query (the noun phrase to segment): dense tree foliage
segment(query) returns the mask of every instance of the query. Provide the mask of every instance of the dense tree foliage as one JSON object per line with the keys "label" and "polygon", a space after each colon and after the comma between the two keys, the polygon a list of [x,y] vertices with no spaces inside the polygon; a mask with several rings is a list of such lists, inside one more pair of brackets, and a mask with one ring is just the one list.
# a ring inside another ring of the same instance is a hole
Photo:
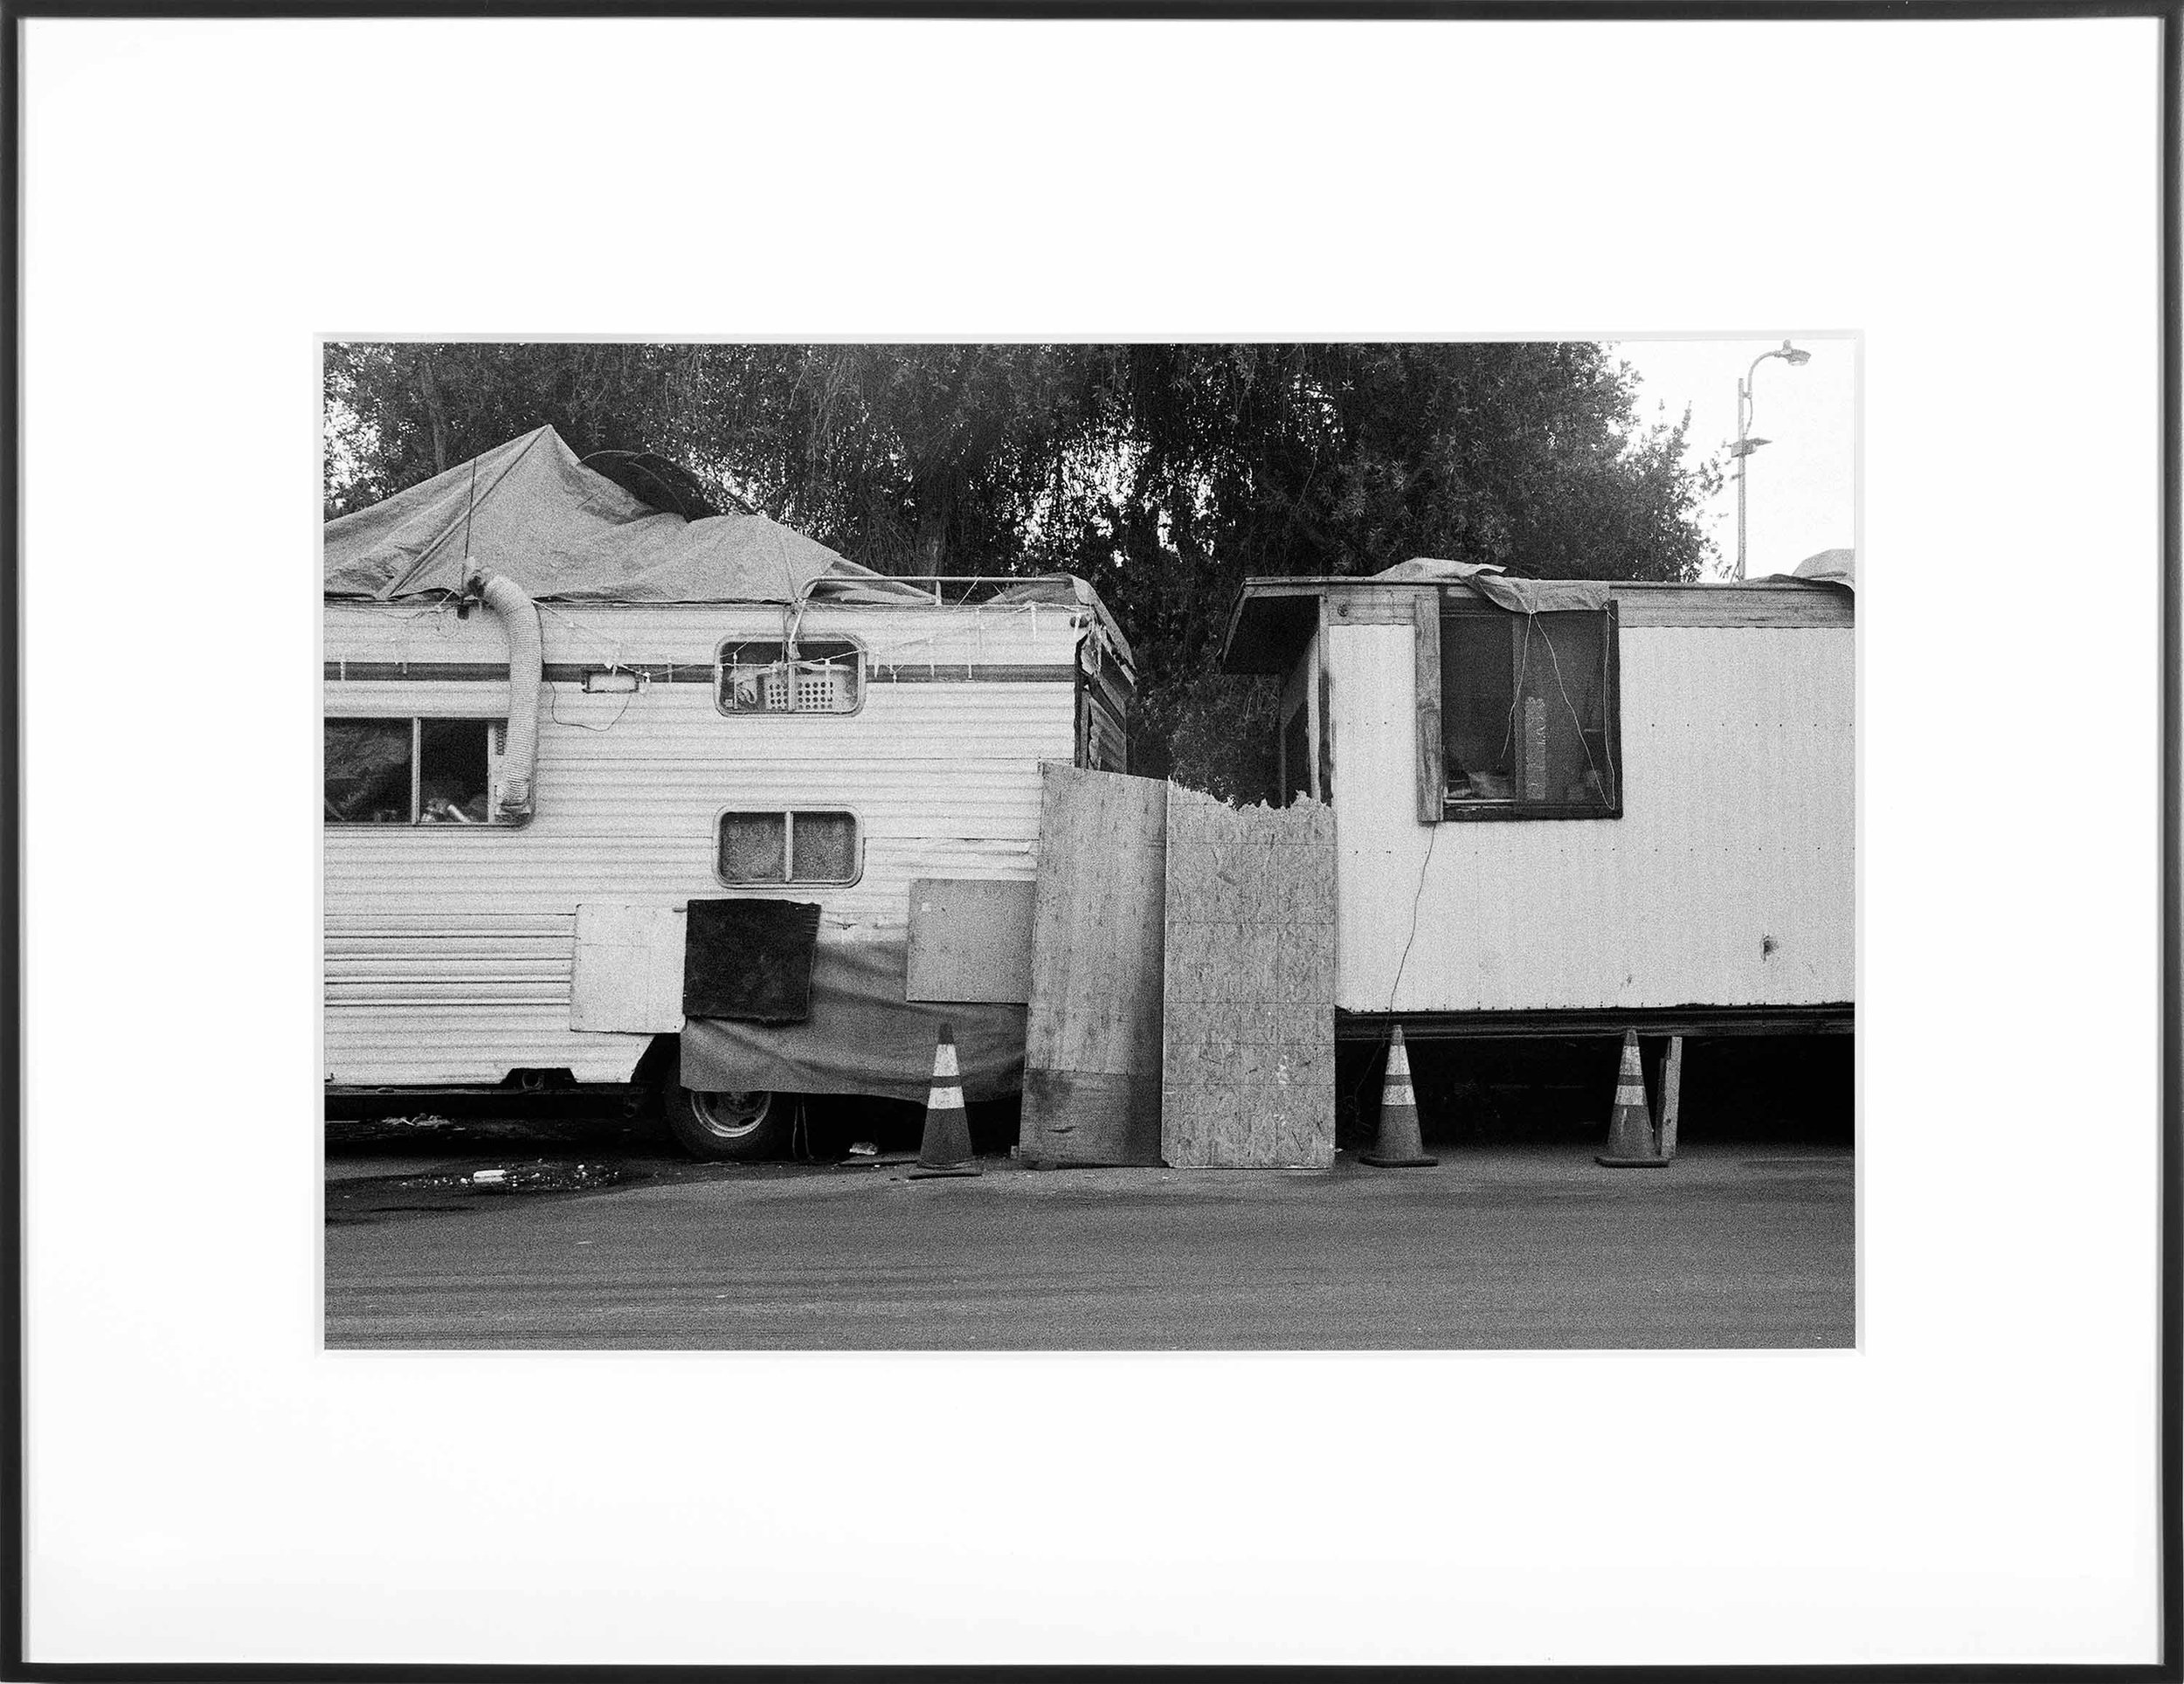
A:
{"label": "dense tree foliage", "polygon": [[1098,587],[1137,647],[1142,672],[1132,765],[1233,797],[1258,797],[1269,782],[1272,697],[1266,684],[1219,676],[1213,664],[1238,583],[1253,575],[1365,574],[1417,555],[1500,563],[1514,575],[1667,579],[1693,577],[1711,550],[1694,518],[1717,471],[1683,464],[1684,423],[1641,421],[1629,376],[1602,345],[1576,342],[1435,344],[877,345],[335,344],[327,351],[327,514],[356,509],[540,424],[552,423],[577,452],[648,449],[690,469],[717,507],[761,509],[867,565],[895,573],[984,574],[1074,570]]}

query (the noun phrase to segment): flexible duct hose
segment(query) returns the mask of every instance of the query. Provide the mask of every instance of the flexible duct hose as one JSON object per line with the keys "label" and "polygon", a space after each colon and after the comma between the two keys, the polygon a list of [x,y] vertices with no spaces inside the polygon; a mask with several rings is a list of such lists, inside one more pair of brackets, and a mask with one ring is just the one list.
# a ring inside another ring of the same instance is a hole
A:
{"label": "flexible duct hose", "polygon": [[504,749],[502,790],[497,816],[501,822],[522,825],[532,818],[543,668],[542,632],[536,607],[522,588],[504,576],[478,575],[470,586],[506,627],[509,650],[509,721]]}

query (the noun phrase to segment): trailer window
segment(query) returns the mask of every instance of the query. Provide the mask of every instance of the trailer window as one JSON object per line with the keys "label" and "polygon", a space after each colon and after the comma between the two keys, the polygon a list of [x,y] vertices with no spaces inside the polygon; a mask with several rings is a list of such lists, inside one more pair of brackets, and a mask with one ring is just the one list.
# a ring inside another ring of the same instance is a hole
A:
{"label": "trailer window", "polygon": [[404,718],[327,720],[324,724],[325,759],[324,816],[328,823],[389,825],[484,825],[497,822],[490,817],[492,769],[501,724],[482,719],[446,720]]}
{"label": "trailer window", "polygon": [[803,639],[794,645],[795,659],[789,658],[789,645],[781,641],[740,640],[722,645],[718,660],[716,693],[719,709],[728,714],[779,713],[847,714],[858,710],[862,697],[862,652],[855,643],[845,640]]}
{"label": "trailer window", "polygon": [[1495,609],[1445,611],[1441,626],[1441,730],[1445,764],[1445,814],[1452,818],[1616,818],[1621,813],[1615,624],[1612,611],[1517,613]]}
{"label": "trailer window", "polygon": [[784,884],[847,884],[855,881],[860,872],[859,830],[854,815],[843,811],[727,811],[720,818],[718,875],[731,887],[764,887]]}

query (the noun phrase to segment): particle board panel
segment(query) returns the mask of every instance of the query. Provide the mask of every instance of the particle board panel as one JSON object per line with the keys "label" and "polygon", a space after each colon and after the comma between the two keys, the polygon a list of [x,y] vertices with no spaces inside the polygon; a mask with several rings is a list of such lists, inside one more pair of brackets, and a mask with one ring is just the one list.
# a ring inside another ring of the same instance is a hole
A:
{"label": "particle board panel", "polygon": [[1027,1004],[1031,998],[1034,883],[1022,880],[920,878],[911,884],[909,894],[909,953],[906,997],[912,1002],[956,1002]]}
{"label": "particle board panel", "polygon": [[1163,782],[1049,763],[1043,766],[1038,873],[1033,892],[1025,1086],[1019,1150],[1028,1161],[1054,1164],[1152,1164],[1160,1162],[1165,857],[1170,788]]}
{"label": "particle board panel", "polygon": [[1325,804],[1303,800],[1285,809],[1233,808],[1208,796],[1176,789],[1169,797],[1163,965],[1162,1155],[1174,1167],[1325,1168],[1335,1155],[1334,1011],[1336,931],[1334,821]]}

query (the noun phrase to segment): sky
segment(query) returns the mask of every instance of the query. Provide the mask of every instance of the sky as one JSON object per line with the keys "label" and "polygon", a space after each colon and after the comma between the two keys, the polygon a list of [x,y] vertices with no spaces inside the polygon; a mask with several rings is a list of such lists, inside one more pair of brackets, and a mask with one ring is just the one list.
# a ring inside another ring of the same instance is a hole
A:
{"label": "sky", "polygon": [[[1747,576],[1787,571],[1819,550],[1855,546],[1856,505],[1856,339],[1790,334],[1790,343],[1811,354],[1811,362],[1795,368],[1779,357],[1760,363],[1754,376],[1753,436],[1772,441],[1750,457],[1747,493]],[[1675,420],[1690,407],[1687,459],[1694,463],[1715,454],[1724,471],[1722,490],[1702,508],[1701,525],[1719,549],[1719,562],[1710,576],[1729,577],[1736,553],[1736,482],[1725,449],[1736,438],[1736,390],[1755,357],[1780,346],[1786,335],[1752,338],[1619,339],[1610,342],[1614,354],[1638,371],[1641,418]]]}

